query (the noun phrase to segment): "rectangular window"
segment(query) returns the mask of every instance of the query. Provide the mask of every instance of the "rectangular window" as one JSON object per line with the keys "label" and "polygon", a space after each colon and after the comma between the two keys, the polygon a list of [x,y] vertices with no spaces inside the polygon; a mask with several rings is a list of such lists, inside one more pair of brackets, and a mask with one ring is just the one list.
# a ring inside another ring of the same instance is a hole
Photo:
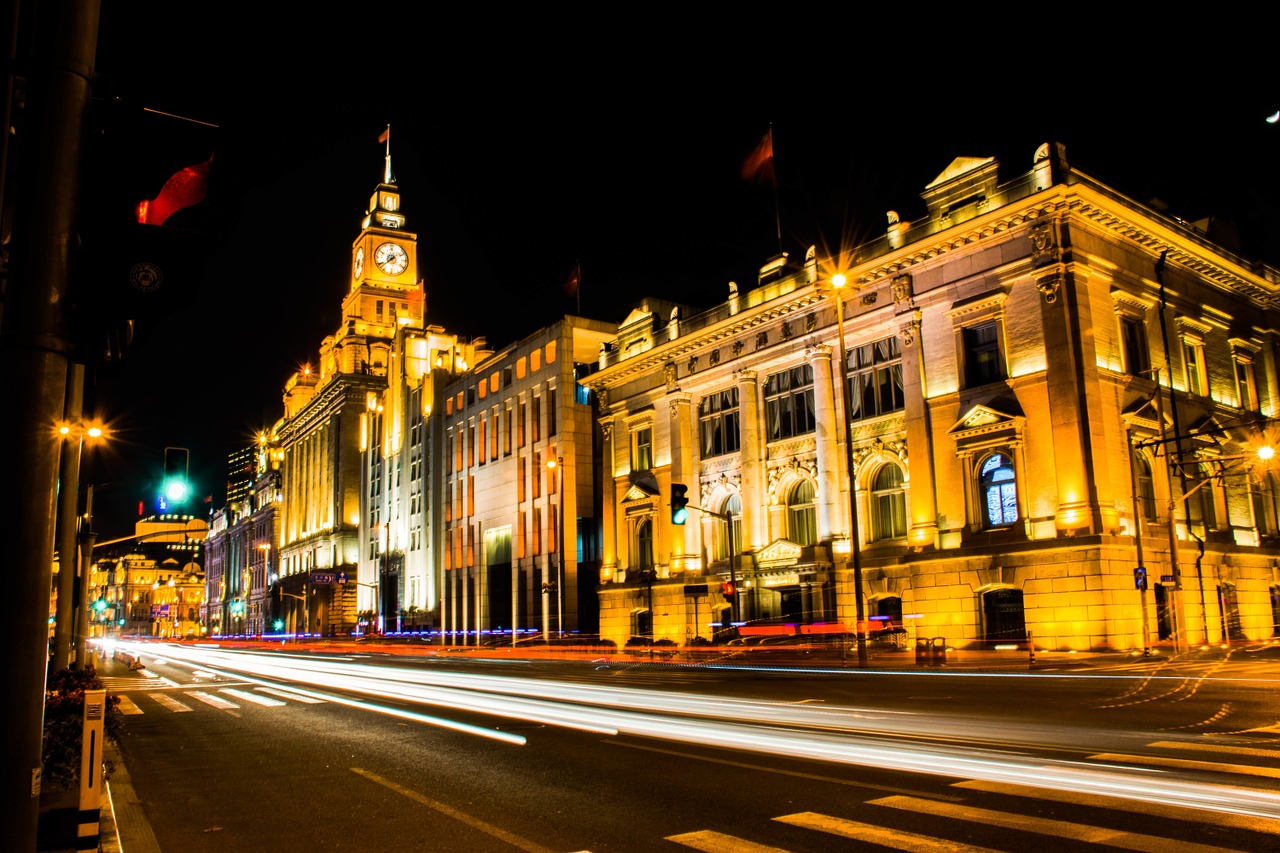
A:
{"label": "rectangular window", "polygon": [[450,522],[453,518],[452,512],[453,490],[454,486],[452,482],[448,482],[445,486],[444,515],[444,522]]}
{"label": "rectangular window", "polygon": [[645,471],[652,469],[651,436],[651,428],[646,427],[634,431],[632,435],[632,470],[636,472]]}
{"label": "rectangular window", "polygon": [[1184,340],[1184,361],[1187,392],[1202,396],[1206,394],[1205,381],[1203,343],[1197,340],[1188,338]]}
{"label": "rectangular window", "polygon": [[383,308],[383,300],[375,300],[375,319],[380,322],[382,321],[384,308]]}
{"label": "rectangular window", "polygon": [[1005,379],[1001,358],[999,343],[999,323],[993,320],[962,329],[966,387],[974,387]]}
{"label": "rectangular window", "polygon": [[532,496],[535,500],[541,496],[541,471],[542,467],[541,454],[537,452],[532,454],[531,467],[531,478]]}
{"label": "rectangular window", "polygon": [[479,455],[478,464],[483,465],[485,462],[485,448],[487,424],[483,418],[479,421],[478,430],[478,439]]}
{"label": "rectangular window", "polygon": [[1235,363],[1235,369],[1239,406],[1240,408],[1252,411],[1258,411],[1258,398],[1256,384],[1256,376],[1252,360],[1237,356]]}
{"label": "rectangular window", "polygon": [[490,461],[498,459],[499,442],[499,410],[495,407],[492,411],[491,419],[492,425],[490,441]]}
{"label": "rectangular window", "polygon": [[533,442],[539,441],[541,437],[540,433],[541,419],[541,397],[536,394],[532,397],[531,418],[531,438]]}
{"label": "rectangular window", "polygon": [[554,437],[557,433],[556,392],[554,388],[548,388],[547,395],[547,432],[549,437]]}
{"label": "rectangular window", "polygon": [[542,531],[541,527],[542,521],[541,509],[536,507],[532,511],[532,554],[537,555],[542,553]]}
{"label": "rectangular window", "polygon": [[740,417],[738,407],[738,388],[733,388],[704,396],[699,403],[699,421],[701,440],[701,456],[705,458],[736,452],[740,449]]}
{"label": "rectangular window", "polygon": [[876,417],[904,409],[903,379],[900,343],[896,335],[854,349],[847,354],[849,381],[848,397],[851,410],[850,419],[857,420]]}
{"label": "rectangular window", "polygon": [[475,513],[475,479],[474,475],[469,475],[467,483],[467,516],[472,517]]}
{"label": "rectangular window", "polygon": [[509,456],[512,451],[512,408],[508,403],[505,407],[503,422],[503,456]]}
{"label": "rectangular window", "polygon": [[451,441],[453,445],[455,462],[453,470],[461,471],[463,467],[463,448],[460,433],[455,431],[451,437]]}
{"label": "rectangular window", "polygon": [[811,433],[816,429],[813,386],[813,373],[810,365],[806,364],[769,376],[765,385],[765,407],[767,440],[771,441]]}
{"label": "rectangular window", "polygon": [[517,549],[516,557],[522,559],[528,556],[527,549],[527,536],[526,532],[527,522],[527,515],[523,510],[518,513],[518,520],[516,549]]}
{"label": "rectangular window", "polygon": [[469,425],[467,431],[467,448],[466,452],[467,458],[467,466],[471,467],[475,465],[475,435],[476,431],[474,425]]}
{"label": "rectangular window", "polygon": [[517,502],[523,502],[526,498],[526,459],[522,456],[518,458],[517,468],[518,470],[517,481]]}
{"label": "rectangular window", "polygon": [[1150,370],[1150,361],[1145,322],[1139,318],[1125,315],[1121,317],[1122,344],[1124,351],[1124,369],[1127,374],[1137,376],[1149,376]]}
{"label": "rectangular window", "polygon": [[517,405],[517,420],[516,424],[517,438],[517,446],[522,449],[526,444],[526,403],[522,398]]}

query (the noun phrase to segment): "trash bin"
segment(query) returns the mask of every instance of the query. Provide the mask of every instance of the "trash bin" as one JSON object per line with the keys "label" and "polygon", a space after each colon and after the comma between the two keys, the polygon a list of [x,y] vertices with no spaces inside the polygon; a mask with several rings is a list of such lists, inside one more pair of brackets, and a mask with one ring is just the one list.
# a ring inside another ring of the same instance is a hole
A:
{"label": "trash bin", "polygon": [[934,637],[931,641],[931,656],[933,665],[944,665],[946,662],[946,641],[944,637]]}
{"label": "trash bin", "polygon": [[932,662],[932,654],[931,641],[927,638],[917,638],[916,643],[916,665],[930,665]]}

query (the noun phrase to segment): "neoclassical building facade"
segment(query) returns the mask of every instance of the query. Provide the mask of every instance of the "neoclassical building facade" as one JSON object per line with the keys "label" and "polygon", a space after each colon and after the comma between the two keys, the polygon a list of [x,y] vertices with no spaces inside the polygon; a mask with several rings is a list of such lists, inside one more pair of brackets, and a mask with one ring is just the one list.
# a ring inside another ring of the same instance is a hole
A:
{"label": "neoclassical building facade", "polygon": [[[1277,409],[1276,336],[1280,274],[1215,244],[1194,225],[1162,215],[1070,167],[1062,146],[1045,144],[1033,153],[1028,171],[1002,183],[994,159],[959,158],[923,190],[923,214],[907,222],[891,210],[885,235],[866,245],[809,251],[802,264],[780,255],[762,268],[756,285],[703,312],[646,299],[626,318],[585,383],[597,395],[604,446],[601,633],[620,644],[634,635],[683,643],[729,636],[728,625],[788,624],[799,630],[853,629],[859,608],[867,619],[964,646],[1027,640],[1054,649],[1132,649],[1273,636],[1279,624],[1276,477],[1258,450],[1270,446]],[[672,523],[671,485],[686,485],[691,513],[683,525]]]}

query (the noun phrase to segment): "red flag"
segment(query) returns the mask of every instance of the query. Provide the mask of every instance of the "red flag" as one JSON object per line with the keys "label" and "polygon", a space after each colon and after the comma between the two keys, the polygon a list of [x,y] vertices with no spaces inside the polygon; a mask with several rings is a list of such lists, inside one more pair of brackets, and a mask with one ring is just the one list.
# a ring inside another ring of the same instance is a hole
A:
{"label": "red flag", "polygon": [[171,176],[165,183],[156,199],[139,201],[137,208],[137,219],[138,223],[160,226],[174,213],[199,203],[204,199],[207,191],[209,173],[213,157],[206,161],[183,169]]}
{"label": "red flag", "polygon": [[379,135],[378,140],[379,143],[385,143],[389,140],[390,126],[388,125],[386,129]]}
{"label": "red flag", "polygon": [[757,181],[766,180],[772,184],[774,180],[773,161],[772,128],[771,125],[765,135],[757,146],[744,162],[742,169],[743,179]]}
{"label": "red flag", "polygon": [[581,278],[580,263],[575,263],[573,270],[564,285],[564,290],[567,295],[572,295],[577,293],[579,289]]}

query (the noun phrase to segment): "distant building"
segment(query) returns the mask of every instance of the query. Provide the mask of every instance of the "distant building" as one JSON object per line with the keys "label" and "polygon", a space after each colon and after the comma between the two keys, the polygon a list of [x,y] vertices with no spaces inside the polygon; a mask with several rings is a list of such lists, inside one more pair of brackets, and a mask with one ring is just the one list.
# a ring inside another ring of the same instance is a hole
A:
{"label": "distant building", "polygon": [[[1022,175],[1000,184],[993,159],[959,158],[924,189],[924,212],[906,221],[890,211],[885,235],[867,245],[771,261],[745,293],[730,283],[727,302],[692,317],[649,299],[630,313],[585,384],[599,396],[603,437],[604,529],[600,631],[620,644],[632,637],[686,642],[734,635],[729,622],[814,631],[854,629],[859,602],[865,619],[966,646],[1028,640],[1055,649],[1142,648],[1161,641],[1177,644],[1269,637],[1280,633],[1277,474],[1254,450],[1273,441],[1280,400],[1276,369],[1280,273],[1216,246],[1194,227],[1145,207],[1070,167],[1060,146],[1043,145]],[[686,484],[691,511],[684,526],[671,523],[671,485]],[[843,299],[843,367],[836,300]]]}
{"label": "distant building", "polygon": [[256,478],[258,450],[257,446],[249,446],[229,454],[227,465],[226,502],[229,506],[246,500],[253,487]]}
{"label": "distant building", "polygon": [[616,335],[617,327],[604,322],[568,316],[496,352],[476,353],[476,364],[449,383],[433,416],[443,424],[443,495],[431,527],[443,531],[441,628],[452,642],[473,643],[525,633],[596,633],[598,625],[596,589],[599,582],[600,540],[596,456],[599,446],[593,401],[578,380],[595,369],[601,345]]}

